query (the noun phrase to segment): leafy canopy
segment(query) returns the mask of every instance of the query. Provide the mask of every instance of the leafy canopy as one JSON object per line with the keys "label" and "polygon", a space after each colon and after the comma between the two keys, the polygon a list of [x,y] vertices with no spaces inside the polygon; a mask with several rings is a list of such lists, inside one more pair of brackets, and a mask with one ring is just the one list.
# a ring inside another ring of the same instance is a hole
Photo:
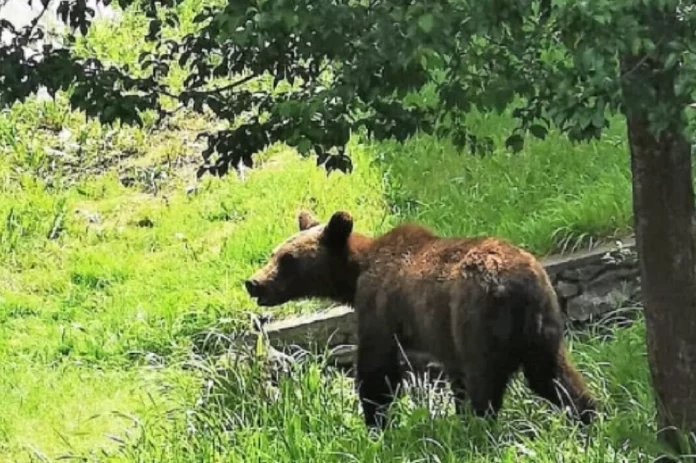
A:
{"label": "leafy canopy", "polygon": [[[141,123],[141,111],[155,109],[163,119],[171,102],[199,111],[210,110],[230,123],[230,128],[202,135],[209,139],[200,173],[223,175],[241,162],[250,166],[254,154],[271,143],[283,140],[304,155],[315,153],[328,170],[352,168],[344,149],[351,133],[363,133],[378,139],[393,138],[402,141],[418,131],[451,135],[454,141],[475,153],[490,150],[491,142],[466,129],[465,115],[471,108],[499,112],[511,107],[519,125],[505,143],[512,150],[521,150],[526,133],[542,139],[553,125],[576,141],[598,137],[607,125],[606,113],[647,110],[657,131],[672,123],[683,129],[683,113],[695,87],[696,7],[686,0],[409,0],[240,0],[206,5],[195,19],[197,31],[176,40],[162,38],[162,24],[176,26],[178,19],[172,0],[150,0],[139,5],[150,19],[147,37],[153,51],[141,55],[138,69],[121,68],[73,54],[75,34],[86,34],[94,13],[82,0],[61,0],[58,13],[73,28],[63,49],[45,44],[43,52],[27,58],[21,48],[43,37],[35,22],[18,32],[6,21],[0,22],[0,31],[12,30],[15,40],[0,47],[0,102],[5,105],[25,98],[44,84],[50,93],[69,89],[71,104],[106,122]],[[182,89],[170,89],[163,83],[175,61],[189,73]],[[672,75],[675,89],[656,89],[650,81]],[[273,86],[254,86],[252,81],[271,76]],[[134,0],[118,0],[123,8]]]}

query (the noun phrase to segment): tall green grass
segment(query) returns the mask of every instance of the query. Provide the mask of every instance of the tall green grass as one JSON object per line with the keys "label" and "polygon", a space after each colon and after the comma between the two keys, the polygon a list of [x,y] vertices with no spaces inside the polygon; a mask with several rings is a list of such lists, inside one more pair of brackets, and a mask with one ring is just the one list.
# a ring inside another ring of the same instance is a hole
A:
{"label": "tall green grass", "polygon": [[312,461],[431,461],[630,462],[651,461],[659,447],[654,438],[653,413],[646,362],[643,353],[643,327],[638,325],[620,332],[609,342],[574,340],[571,348],[574,358],[588,379],[593,392],[604,404],[604,413],[593,426],[583,429],[532,395],[520,379],[516,378],[507,394],[503,410],[497,421],[485,421],[469,415],[461,419],[454,414],[448,396],[430,387],[412,391],[393,406],[391,426],[383,434],[371,435],[365,430],[351,381],[340,374],[322,368],[321,359],[294,365],[287,374],[274,381],[269,380],[269,369],[262,360],[240,362],[220,360],[217,364],[205,363],[200,368],[210,381],[197,407],[181,410],[178,416],[149,417],[155,425],[144,425],[136,438],[113,454],[114,461],[167,461],[196,462],[231,461],[279,462]]}
{"label": "tall green grass", "polygon": [[610,239],[625,237],[631,233],[632,221],[630,173],[624,121],[614,117],[612,127],[600,141],[575,145],[553,130],[544,141],[529,139],[521,153],[513,154],[503,150],[505,138],[514,129],[514,121],[507,115],[483,115],[474,113],[470,115],[468,123],[476,133],[492,137],[498,148],[493,154],[483,157],[470,155],[467,150],[457,150],[450,142],[429,136],[416,137],[405,148],[389,142],[375,147],[388,177],[388,197],[395,213],[405,220],[425,223],[442,234],[466,236],[488,234],[504,237],[539,254],[571,251]]}

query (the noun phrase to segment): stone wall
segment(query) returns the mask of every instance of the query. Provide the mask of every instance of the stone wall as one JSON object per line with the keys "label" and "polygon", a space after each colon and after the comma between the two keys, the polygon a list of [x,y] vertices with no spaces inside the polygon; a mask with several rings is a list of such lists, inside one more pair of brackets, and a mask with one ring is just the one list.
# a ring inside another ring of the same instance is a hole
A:
{"label": "stone wall", "polygon": [[[638,302],[640,294],[639,269],[633,243],[633,241],[560,257],[556,256],[542,260],[555,288],[567,322],[572,323],[584,322],[630,303]],[[327,349],[336,349],[335,358],[338,363],[351,363],[356,341],[356,322],[353,310],[345,306],[336,306],[307,315],[280,320],[266,324],[263,329],[272,347],[278,349],[296,346],[306,350]],[[415,368],[430,360],[415,352],[408,352],[408,356]]]}
{"label": "stone wall", "polygon": [[584,322],[627,303],[637,301],[640,296],[640,282],[638,261],[633,241],[619,245],[600,248],[586,253],[576,254],[561,258],[551,258],[543,261],[546,269],[550,276],[562,308],[567,320],[575,322]]}

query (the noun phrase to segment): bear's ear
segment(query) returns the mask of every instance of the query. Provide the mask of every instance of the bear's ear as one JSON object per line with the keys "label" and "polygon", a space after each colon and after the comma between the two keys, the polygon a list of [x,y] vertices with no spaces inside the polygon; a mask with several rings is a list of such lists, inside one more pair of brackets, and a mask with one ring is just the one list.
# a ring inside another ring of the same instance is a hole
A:
{"label": "bear's ear", "polygon": [[298,222],[300,231],[306,230],[314,226],[319,225],[319,223],[313,216],[310,212],[306,211],[301,211],[298,216]]}
{"label": "bear's ear", "polygon": [[333,214],[324,231],[324,236],[329,245],[341,247],[345,245],[353,229],[353,220],[351,216],[348,212],[340,211]]}

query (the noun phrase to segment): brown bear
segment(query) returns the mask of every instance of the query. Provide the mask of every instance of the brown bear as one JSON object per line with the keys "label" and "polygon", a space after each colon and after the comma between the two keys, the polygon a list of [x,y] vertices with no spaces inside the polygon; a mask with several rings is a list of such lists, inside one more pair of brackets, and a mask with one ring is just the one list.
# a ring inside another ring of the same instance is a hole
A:
{"label": "brown bear", "polygon": [[467,238],[443,238],[418,225],[404,223],[376,239],[354,232],[352,216],[345,212],[336,212],[324,226],[305,211],[299,214],[299,232],[274,249],[268,264],[244,283],[248,292],[262,306],[276,306],[292,300],[314,297],[331,299],[354,307],[358,325],[357,388],[368,427],[384,427],[382,417],[394,398],[393,391],[402,378],[399,356],[403,349],[425,352],[443,364],[461,414],[463,400],[468,397],[476,416],[496,416],[511,376],[521,367],[530,389],[557,406],[569,406],[583,423],[589,423],[595,410],[595,404],[580,375],[569,360],[564,346],[562,317],[555,292],[543,267],[531,254],[500,239],[489,237]]}

